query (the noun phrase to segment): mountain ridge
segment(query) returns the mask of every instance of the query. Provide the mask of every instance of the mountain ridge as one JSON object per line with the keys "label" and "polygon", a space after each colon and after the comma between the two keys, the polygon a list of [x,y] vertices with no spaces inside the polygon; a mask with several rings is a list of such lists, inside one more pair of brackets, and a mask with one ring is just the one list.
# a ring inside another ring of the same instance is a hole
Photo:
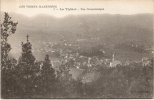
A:
{"label": "mountain ridge", "polygon": [[[13,21],[18,21],[19,24],[18,24],[16,33],[10,36],[9,38],[9,42],[11,45],[13,47],[21,44],[22,41],[26,41],[26,34],[30,35],[30,40],[33,45],[37,45],[38,40],[39,41],[50,42],[59,42],[64,39],[70,41],[68,42],[73,42],[79,39],[89,39],[95,37],[99,37],[99,43],[104,43],[104,42],[109,45],[108,46],[121,43],[130,42],[135,42],[143,44],[153,44],[153,14],[144,14],[123,15],[115,14],[117,15],[107,14],[100,14],[96,15],[92,14],[88,15],[69,15],[62,18],[57,18],[50,15],[45,15],[40,14],[33,17],[28,17],[22,14],[14,13],[9,13],[12,18]],[[1,20],[3,20],[4,14],[1,14]]]}

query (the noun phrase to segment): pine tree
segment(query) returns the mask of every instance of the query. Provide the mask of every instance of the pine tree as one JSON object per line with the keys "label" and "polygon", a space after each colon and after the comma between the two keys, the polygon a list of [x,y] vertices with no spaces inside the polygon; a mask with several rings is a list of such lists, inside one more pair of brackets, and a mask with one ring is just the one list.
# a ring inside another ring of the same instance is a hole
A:
{"label": "pine tree", "polygon": [[55,78],[55,72],[54,68],[53,68],[51,63],[50,62],[49,55],[46,55],[46,56],[43,63],[42,70],[42,74],[44,77],[44,79],[49,80],[54,80]]}
{"label": "pine tree", "polygon": [[22,45],[22,54],[20,58],[19,57],[19,62],[18,67],[20,67],[21,71],[21,72],[25,78],[29,78],[32,77],[33,73],[33,69],[35,68],[33,68],[35,64],[35,58],[33,54],[32,53],[32,44],[29,42],[28,37],[29,37],[27,34],[27,43],[23,44],[23,41],[21,45]]}
{"label": "pine tree", "polygon": [[13,34],[15,33],[16,29],[16,27],[18,23],[14,23],[11,19],[11,18],[8,13],[3,13],[5,14],[3,23],[1,25],[1,81],[2,91],[1,89],[2,94],[2,98],[9,98],[13,96],[14,94],[15,96],[15,83],[16,83],[14,79],[15,73],[14,69],[16,64],[16,59],[12,58],[9,57],[8,54],[9,53],[11,49],[11,45],[8,42],[8,37]]}
{"label": "pine tree", "polygon": [[15,33],[17,24],[19,23],[17,22],[18,23],[14,23],[11,19],[11,18],[8,13],[5,13],[5,15],[3,23],[1,25],[1,63],[2,69],[5,67],[7,67],[8,54],[11,49],[11,45],[6,41],[8,41],[8,37],[13,34]]}
{"label": "pine tree", "polygon": [[46,55],[45,59],[44,59],[42,68],[41,73],[41,82],[40,82],[43,94],[46,94],[47,96],[51,96],[52,93],[53,95],[54,90],[55,80],[56,82],[55,75],[56,77],[55,72],[54,68],[53,68],[51,63],[50,62],[49,55]]}
{"label": "pine tree", "polygon": [[57,72],[58,84],[56,84],[57,89],[58,93],[57,91],[57,97],[69,97],[70,98],[75,96],[74,92],[75,88],[74,86],[75,84],[74,85],[75,82],[72,77],[73,76],[69,73],[70,69],[69,71],[69,66],[66,62],[66,64],[61,63],[63,64],[59,67],[59,71]]}
{"label": "pine tree", "polygon": [[35,58],[33,54],[32,53],[32,44],[30,43],[28,38],[30,37],[27,34],[27,43],[24,44],[23,41],[21,45],[22,45],[22,54],[20,58],[19,59],[18,68],[18,72],[19,80],[21,84],[22,89],[24,98],[28,98],[32,96],[33,90],[35,86],[34,81],[34,73],[35,75],[34,71],[35,67],[34,69],[35,65]]}
{"label": "pine tree", "polygon": [[24,63],[28,65],[34,65],[35,58],[32,53],[32,44],[29,42],[28,37],[29,39],[29,35],[27,35],[27,43],[23,44],[23,41],[21,45],[22,45],[22,55],[21,55],[19,63]]}

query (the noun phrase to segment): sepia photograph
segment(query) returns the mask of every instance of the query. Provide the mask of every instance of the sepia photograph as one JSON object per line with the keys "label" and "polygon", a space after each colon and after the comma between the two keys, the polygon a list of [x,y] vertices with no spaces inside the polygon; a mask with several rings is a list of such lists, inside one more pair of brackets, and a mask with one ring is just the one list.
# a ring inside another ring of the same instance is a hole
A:
{"label": "sepia photograph", "polygon": [[0,13],[1,35],[1,79],[0,84],[1,93],[0,95],[1,99],[154,99],[154,94],[153,82],[154,78],[153,70],[154,64],[154,25],[153,27],[154,19],[154,0],[0,0]]}

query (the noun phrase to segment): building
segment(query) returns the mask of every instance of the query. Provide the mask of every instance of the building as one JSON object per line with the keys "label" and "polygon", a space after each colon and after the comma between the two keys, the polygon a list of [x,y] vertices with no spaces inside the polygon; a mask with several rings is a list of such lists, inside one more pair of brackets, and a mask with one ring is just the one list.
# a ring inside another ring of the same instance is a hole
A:
{"label": "building", "polygon": [[120,61],[116,60],[115,59],[114,53],[112,56],[112,61],[111,61],[109,66],[112,67],[116,67],[117,65],[121,65],[122,63]]}
{"label": "building", "polygon": [[150,62],[149,58],[145,57],[143,57],[142,60],[142,66],[146,66],[150,64]]}

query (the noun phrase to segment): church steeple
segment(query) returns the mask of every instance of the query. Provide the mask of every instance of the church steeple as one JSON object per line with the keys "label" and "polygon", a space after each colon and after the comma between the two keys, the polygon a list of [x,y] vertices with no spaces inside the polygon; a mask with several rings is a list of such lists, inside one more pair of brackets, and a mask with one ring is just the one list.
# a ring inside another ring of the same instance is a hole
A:
{"label": "church steeple", "polygon": [[27,35],[27,42],[29,42],[28,37],[29,39],[29,35]]}
{"label": "church steeple", "polygon": [[115,56],[113,52],[112,59],[113,62],[115,60]]}

